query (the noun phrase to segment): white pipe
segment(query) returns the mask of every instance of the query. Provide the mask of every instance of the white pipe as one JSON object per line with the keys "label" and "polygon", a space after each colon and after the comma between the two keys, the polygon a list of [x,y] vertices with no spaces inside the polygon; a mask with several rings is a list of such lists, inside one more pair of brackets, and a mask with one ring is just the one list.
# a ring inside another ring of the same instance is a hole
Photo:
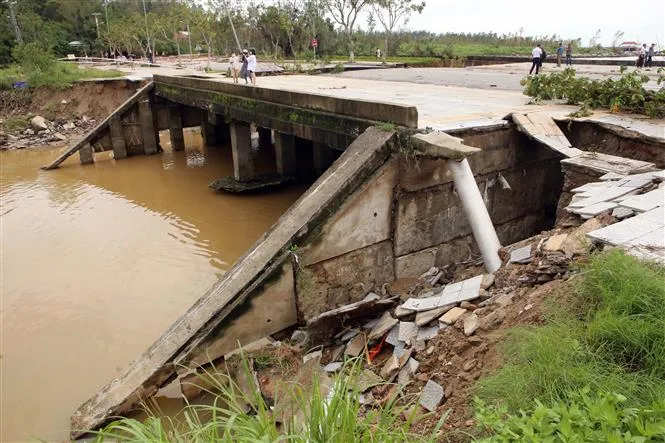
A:
{"label": "white pipe", "polygon": [[479,247],[486,268],[489,273],[492,273],[499,269],[502,263],[498,253],[501,246],[491,219],[483,200],[481,193],[475,180],[467,159],[461,161],[449,160],[448,165],[453,175],[456,190],[461,200],[464,210],[469,221],[476,241]]}

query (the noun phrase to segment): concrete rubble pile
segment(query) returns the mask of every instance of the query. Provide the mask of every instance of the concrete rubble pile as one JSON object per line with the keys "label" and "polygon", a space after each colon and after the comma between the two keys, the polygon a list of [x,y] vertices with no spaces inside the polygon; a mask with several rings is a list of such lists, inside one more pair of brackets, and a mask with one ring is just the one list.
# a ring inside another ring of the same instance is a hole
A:
{"label": "concrete rubble pile", "polygon": [[587,219],[607,213],[620,221],[614,224],[587,233],[588,238],[597,243],[621,247],[636,257],[655,260],[665,264],[665,170],[656,171],[624,176],[612,172],[600,177],[601,181],[589,183],[572,190],[573,198],[566,210]]}
{"label": "concrete rubble pile", "polygon": [[69,120],[61,119],[50,121],[41,116],[36,116],[31,119],[28,127],[19,133],[4,133],[0,132],[0,150],[21,149],[53,143],[59,144],[80,137],[94,126],[95,120],[85,116]]}

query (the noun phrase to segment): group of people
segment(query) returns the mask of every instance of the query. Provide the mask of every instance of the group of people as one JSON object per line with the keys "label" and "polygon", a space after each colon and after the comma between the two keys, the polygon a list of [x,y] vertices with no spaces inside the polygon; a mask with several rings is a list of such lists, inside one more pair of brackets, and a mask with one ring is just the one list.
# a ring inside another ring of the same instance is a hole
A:
{"label": "group of people", "polygon": [[256,71],[257,65],[256,50],[252,48],[251,50],[244,49],[239,57],[233,52],[229,59],[229,66],[234,83],[239,83],[239,77],[244,79],[246,84],[256,85]]}
{"label": "group of people", "polygon": [[[545,49],[538,44],[532,49],[532,65],[528,75],[531,75],[535,68],[535,73],[538,74],[547,56]],[[564,53],[566,58],[565,62],[567,66],[572,65],[572,60],[573,48],[571,42],[564,48],[563,42],[560,42],[556,52],[556,62],[558,67],[560,67],[563,61]]]}
{"label": "group of people", "polygon": [[653,57],[655,53],[655,45],[653,42],[648,49],[646,43],[644,43],[638,50],[638,57],[636,61],[636,68],[642,68],[646,67],[650,68],[652,67]]}

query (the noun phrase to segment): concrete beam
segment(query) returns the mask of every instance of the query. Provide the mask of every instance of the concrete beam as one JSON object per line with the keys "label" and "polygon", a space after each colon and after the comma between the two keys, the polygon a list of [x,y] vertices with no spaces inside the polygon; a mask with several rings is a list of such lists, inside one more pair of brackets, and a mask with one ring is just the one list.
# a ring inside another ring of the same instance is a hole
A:
{"label": "concrete beam", "polygon": [[231,140],[234,174],[235,181],[250,181],[254,179],[254,172],[251,145],[251,137],[250,124],[242,122],[233,121],[230,125]]}
{"label": "concrete beam", "polygon": [[277,133],[275,139],[275,149],[277,173],[283,177],[295,176],[297,173],[297,162],[295,150],[295,136],[289,134]]}
{"label": "concrete beam", "polygon": [[181,107],[176,105],[169,108],[169,131],[172,148],[175,151],[180,151],[185,149],[184,141],[183,126],[182,122]]}
{"label": "concrete beam", "polygon": [[462,139],[449,135],[444,132],[435,131],[428,134],[417,134],[412,136],[411,140],[417,153],[423,156],[440,159],[462,159],[481,151],[480,149],[462,144]]}
{"label": "concrete beam", "polygon": [[89,164],[94,163],[94,158],[92,149],[90,144],[86,144],[81,148],[79,150],[79,155],[81,164]]}
{"label": "concrete beam", "polygon": [[145,154],[148,155],[154,154],[158,152],[158,143],[157,134],[155,128],[150,99],[147,98],[138,102],[138,106],[139,118],[141,130],[141,135]]}
{"label": "concrete beam", "polygon": [[125,142],[123,134],[123,130],[121,121],[120,116],[116,115],[109,120],[109,133],[110,131],[111,142],[114,154],[114,159],[121,159],[127,157],[127,151]]}

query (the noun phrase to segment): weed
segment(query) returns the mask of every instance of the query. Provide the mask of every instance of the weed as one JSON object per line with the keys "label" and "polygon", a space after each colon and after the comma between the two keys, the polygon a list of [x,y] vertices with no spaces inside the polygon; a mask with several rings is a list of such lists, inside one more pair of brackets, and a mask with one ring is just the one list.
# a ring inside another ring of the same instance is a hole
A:
{"label": "weed", "polygon": [[665,316],[665,269],[642,262],[619,251],[613,251],[595,256],[585,269],[569,306],[555,310],[550,308],[548,325],[540,327],[523,327],[512,330],[504,345],[506,364],[495,374],[479,382],[477,393],[482,400],[496,403],[503,402],[512,412],[524,408],[536,398],[547,404],[571,400],[571,396],[588,385],[594,392],[618,392],[628,397],[629,406],[643,406],[665,397],[665,331],[662,320]]}
{"label": "weed", "polygon": [[344,72],[344,65],[343,63],[339,63],[335,65],[330,72],[333,73],[340,73]]}
{"label": "weed", "polygon": [[30,115],[21,115],[19,116],[15,116],[9,117],[5,120],[4,125],[5,130],[10,133],[16,133],[24,131],[28,127],[30,120]]}

